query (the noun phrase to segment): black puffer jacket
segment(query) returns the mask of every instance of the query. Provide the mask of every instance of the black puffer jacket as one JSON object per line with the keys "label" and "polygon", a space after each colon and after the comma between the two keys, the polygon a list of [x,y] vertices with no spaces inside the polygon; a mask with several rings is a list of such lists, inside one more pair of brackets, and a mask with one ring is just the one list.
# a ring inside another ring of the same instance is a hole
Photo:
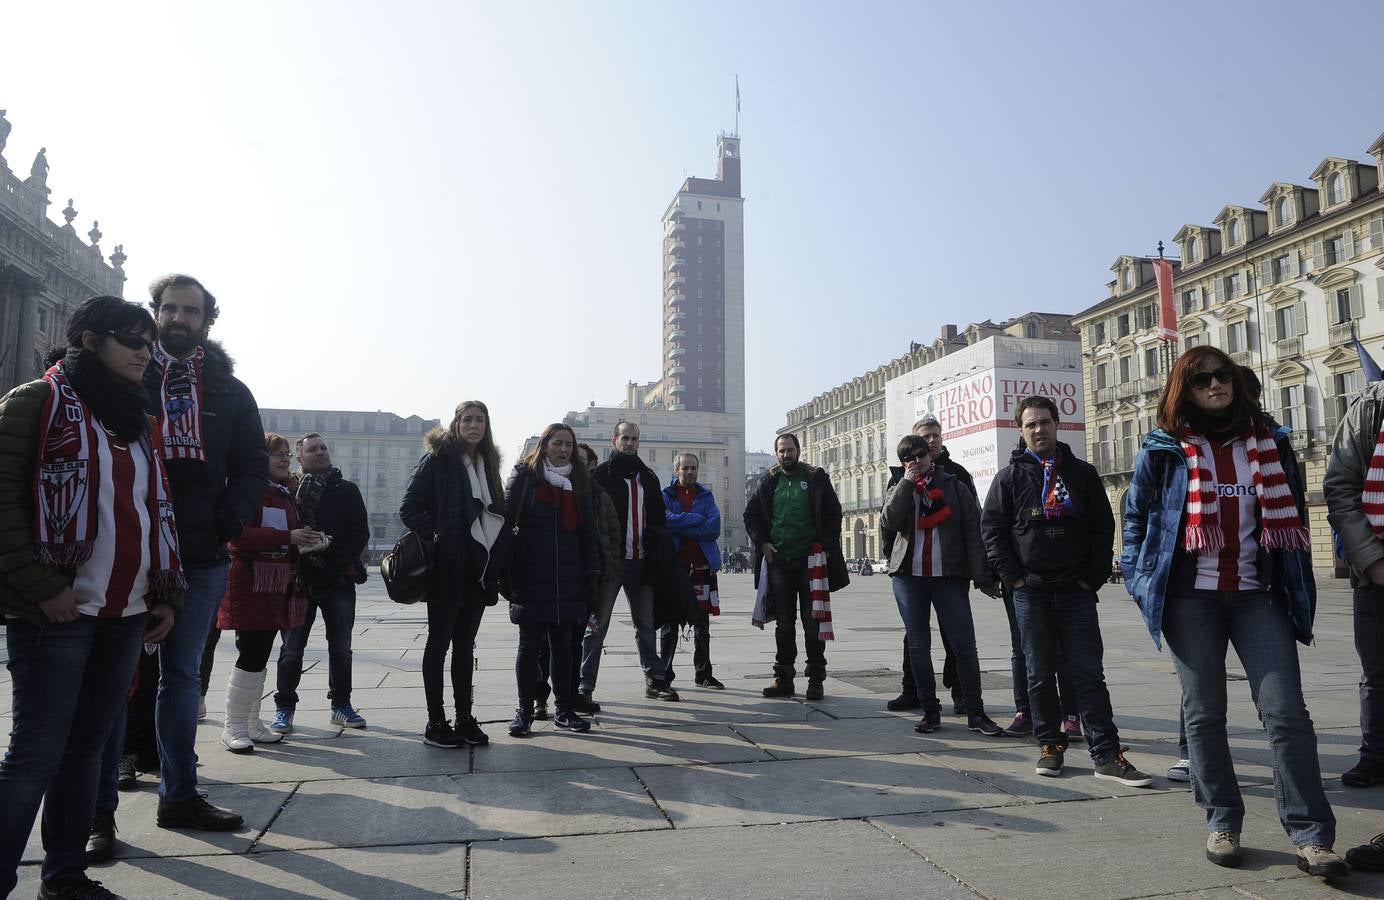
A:
{"label": "black puffer jacket", "polygon": [[1006,587],[1023,578],[1029,587],[1073,588],[1083,581],[1094,591],[1110,577],[1114,553],[1115,522],[1105,489],[1094,466],[1073,456],[1069,446],[1059,442],[1060,462],[1057,469],[1073,501],[1074,514],[1059,519],[1047,519],[1043,510],[1043,466],[1021,447],[1014,451],[1010,465],[1000,471],[992,482],[983,509],[981,527],[988,556]]}
{"label": "black puffer jacket", "polygon": [[590,613],[588,586],[599,580],[602,564],[590,491],[579,491],[581,519],[575,531],[563,531],[557,508],[536,499],[531,469],[519,464],[505,490],[507,506],[506,529],[512,531],[511,557],[506,595],[511,602],[511,619],[519,625],[584,622]]}
{"label": "black puffer jacket", "polygon": [[304,554],[301,570],[311,596],[319,595],[346,581],[358,584],[366,582],[367,577],[362,555],[369,541],[370,534],[367,511],[359,488],[352,482],[345,479],[339,469],[333,467],[324,474],[325,488],[313,507],[305,504],[302,491],[298,495],[299,508],[306,524],[331,536],[332,540],[327,549],[320,553]]}
{"label": "black puffer jacket", "polygon": [[[256,401],[248,388],[233,375],[234,362],[217,342],[204,343],[202,404],[202,426],[206,461],[170,460],[165,463],[173,499],[178,533],[180,558],[185,567],[203,567],[230,562],[225,544],[239,535],[246,522],[257,516],[268,479],[264,433]],[[160,403],[162,372],[157,364],[150,364],[143,379],[148,411],[162,423],[165,415]]]}
{"label": "black puffer jacket", "polygon": [[[935,461],[935,465],[962,483],[979,502],[973,478],[965,467],[951,459],[947,448],[943,447],[942,451]],[[881,555],[886,561],[891,558],[894,539],[896,533],[884,527],[881,517],[880,533],[881,537]],[[905,469],[901,466],[890,466],[890,477],[885,490],[886,499],[889,491],[902,479]]]}
{"label": "black puffer jacket", "polygon": [[[432,430],[424,439],[428,451],[419,461],[405,490],[399,513],[402,523],[413,532],[436,540],[436,578],[427,602],[440,602],[493,605],[498,601],[497,585],[506,573],[509,560],[511,530],[502,527],[489,554],[471,536],[471,529],[481,510],[481,503],[475,496],[455,441],[445,429]],[[491,511],[503,517],[506,513],[501,484],[490,484]]]}

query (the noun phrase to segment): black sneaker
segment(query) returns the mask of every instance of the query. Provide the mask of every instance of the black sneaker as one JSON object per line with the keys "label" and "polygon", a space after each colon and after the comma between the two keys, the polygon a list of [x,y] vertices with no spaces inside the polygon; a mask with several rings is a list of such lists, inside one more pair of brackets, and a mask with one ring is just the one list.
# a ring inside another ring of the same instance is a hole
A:
{"label": "black sneaker", "polygon": [[953,701],[952,714],[958,717],[967,715],[963,702]]}
{"label": "black sneaker", "polygon": [[680,701],[680,696],[676,690],[667,682],[661,682],[658,686],[658,699],[669,702],[675,702]]}
{"label": "black sneaker", "polygon": [[968,729],[989,737],[1004,736],[1005,730],[983,713],[967,716],[967,725]]}
{"label": "black sneaker", "polygon": [[1384,782],[1384,764],[1370,759],[1362,758],[1353,768],[1342,774],[1341,780],[1344,785],[1351,787],[1367,787]]}
{"label": "black sneaker", "polygon": [[914,730],[919,733],[930,733],[934,732],[940,728],[940,710],[934,710],[925,713],[918,723],[914,726]]}
{"label": "black sneaker", "polygon": [[513,737],[528,737],[531,733],[532,717],[526,714],[521,710],[516,709],[516,713],[508,727],[508,733]]}
{"label": "black sneaker", "polygon": [[426,745],[446,749],[456,749],[465,745],[465,740],[455,732],[449,721],[444,720],[437,723],[431,723],[426,728],[423,741]]}
{"label": "black sneaker", "polygon": [[172,802],[159,802],[156,823],[160,828],[175,828],[212,831],[235,831],[243,827],[243,818],[239,815],[211,804],[203,796],[195,795],[187,800]]}
{"label": "black sneaker", "polygon": [[120,900],[119,896],[104,887],[100,882],[81,876],[79,880],[54,887],[50,887],[45,883],[41,883],[38,895],[39,900]]}
{"label": "black sneaker", "polygon": [[458,737],[471,746],[484,746],[489,744],[489,737],[481,728],[477,720],[473,716],[469,716],[464,719],[458,719],[458,724],[454,730]]}
{"label": "black sneaker", "polygon": [[1378,834],[1367,844],[1358,846],[1347,851],[1345,859],[1352,869],[1363,871],[1376,872],[1384,871],[1384,834]]}
{"label": "black sneaker", "polygon": [[601,712],[601,704],[595,701],[590,693],[584,693],[579,691],[573,705],[574,711],[582,714],[591,715]]}
{"label": "black sneaker", "polygon": [[709,689],[718,690],[725,690],[725,685],[713,676],[707,676],[704,678],[698,678],[695,682],[697,686]]}
{"label": "black sneaker", "polygon": [[89,865],[106,861],[113,857],[115,848],[115,831],[114,810],[98,808],[94,810],[93,820],[88,841],[86,845],[86,858]]}
{"label": "black sneaker", "polygon": [[118,774],[117,789],[121,791],[132,791],[137,789],[137,758],[134,754],[121,755],[118,761]]}
{"label": "black sneaker", "polygon": [[571,730],[575,732],[582,733],[589,731],[591,727],[591,723],[572,712],[558,712],[552,721],[557,728]]}
{"label": "black sneaker", "polygon": [[547,720],[549,717],[549,709],[547,701],[536,703],[533,719],[538,721]]}
{"label": "black sneaker", "polygon": [[915,694],[906,693],[902,693],[897,697],[890,700],[886,703],[886,708],[891,711],[903,711],[921,708],[922,704]]}

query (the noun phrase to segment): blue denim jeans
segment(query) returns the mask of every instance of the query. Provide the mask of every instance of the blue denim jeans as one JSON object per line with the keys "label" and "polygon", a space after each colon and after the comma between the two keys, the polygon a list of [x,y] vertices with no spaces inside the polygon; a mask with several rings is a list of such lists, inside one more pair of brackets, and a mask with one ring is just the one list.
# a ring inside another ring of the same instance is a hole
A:
{"label": "blue denim jeans", "polygon": [[[1031,714],[1028,691],[1026,658],[1015,612],[1012,590],[1006,587],[1001,590],[1009,627],[1011,642],[1011,675],[1013,700],[1016,712]],[[1059,660],[1057,670],[1057,679],[1061,710],[1064,717],[1079,715],[1075,692],[1071,685],[1065,660],[1059,647]]]}
{"label": "blue denim jeans", "polygon": [[635,631],[636,647],[646,681],[662,681],[666,675],[658,650],[653,607],[654,596],[652,586],[642,583],[644,560],[622,560],[619,575],[601,586],[600,606],[595,629],[586,631],[583,641],[579,685],[581,691],[588,694],[594,692],[598,677],[604,645],[619,592],[623,588],[628,602]]}
{"label": "blue denim jeans", "polygon": [[1362,737],[1360,759],[1384,764],[1384,588],[1369,586],[1354,590],[1353,601],[1354,642],[1363,669],[1359,685],[1360,717]]}
{"label": "blue denim jeans", "polygon": [[355,583],[346,581],[309,600],[303,625],[283,631],[277,666],[275,704],[278,709],[295,710],[299,700],[297,690],[302,674],[305,648],[319,610],[324,621],[328,651],[328,699],[333,707],[350,705],[352,690],[352,636],[354,627],[356,602]]}
{"label": "blue denim jeans", "polygon": [[925,577],[901,574],[892,577],[892,588],[905,629],[911,669],[917,688],[917,696],[926,713],[941,712],[936,690],[936,680],[931,655],[931,611],[935,608],[940,627],[947,633],[955,662],[963,705],[968,715],[978,715],[984,713],[973,620],[965,578]]}
{"label": "blue denim jeans", "polygon": [[188,801],[196,792],[197,781],[195,744],[200,700],[200,664],[207,635],[227,587],[227,566],[185,569],[188,583],[183,609],[159,650],[160,673],[155,713],[155,723],[161,762],[160,800],[166,802]]}
{"label": "blue denim jeans", "polygon": [[24,620],[12,619],[5,623],[12,687],[13,720],[8,750],[0,764],[0,896],[7,896],[17,883],[17,868],[42,800],[43,881],[53,887],[80,878],[86,869],[85,846],[94,813],[103,746],[119,711],[123,708],[139,655],[148,616],[142,614],[116,619],[80,615],[73,621],[39,628]]}
{"label": "blue denim jeans", "polygon": [[1065,662],[1092,760],[1099,766],[1119,754],[1119,738],[1103,673],[1103,644],[1098,620],[1096,592],[1075,587],[1024,587],[1014,590],[1014,608],[1027,663],[1027,681],[1035,738],[1039,745],[1054,744],[1066,749],[1067,741],[1062,729],[1063,718],[1057,683],[1059,659]]}
{"label": "blue denim jeans", "polygon": [[1227,698],[1225,660],[1228,646],[1233,645],[1247,675],[1261,723],[1268,734],[1273,755],[1274,794],[1281,823],[1295,846],[1334,845],[1336,821],[1323,789],[1314,728],[1304,702],[1294,633],[1285,605],[1266,592],[1195,592],[1191,596],[1167,597],[1161,626],[1180,679],[1194,798],[1206,812],[1208,830],[1240,832],[1245,810],[1233,767],[1226,729]]}

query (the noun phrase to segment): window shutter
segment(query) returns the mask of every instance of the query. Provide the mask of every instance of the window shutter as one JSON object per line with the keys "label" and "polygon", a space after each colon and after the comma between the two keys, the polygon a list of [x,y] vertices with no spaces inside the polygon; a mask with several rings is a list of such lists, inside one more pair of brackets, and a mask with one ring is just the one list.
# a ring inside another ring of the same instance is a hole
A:
{"label": "window shutter", "polygon": [[1297,335],[1302,336],[1306,334],[1307,326],[1307,305],[1306,301],[1300,301],[1296,304],[1294,304],[1292,308],[1295,315]]}
{"label": "window shutter", "polygon": [[1270,311],[1267,317],[1268,341],[1272,344],[1276,342],[1286,335],[1280,335],[1279,325],[1279,316],[1286,314],[1282,308]]}
{"label": "window shutter", "polygon": [[1258,264],[1259,280],[1262,285],[1271,285],[1275,283],[1273,273],[1272,261],[1269,257],[1260,260]]}
{"label": "window shutter", "polygon": [[1384,246],[1384,217],[1372,219],[1369,224],[1371,249],[1377,249]]}
{"label": "window shutter", "polygon": [[1381,276],[1376,279],[1376,291],[1379,305],[1381,309],[1384,309],[1384,276]]}
{"label": "window shutter", "polygon": [[1230,352],[1229,347],[1228,335],[1229,331],[1229,326],[1222,325],[1219,330],[1219,348],[1226,352]]}
{"label": "window shutter", "polygon": [[1300,277],[1302,273],[1301,255],[1299,251],[1295,251],[1290,255],[1289,268],[1289,274],[1295,278]]}
{"label": "window shutter", "polygon": [[1352,259],[1355,255],[1355,243],[1353,229],[1347,227],[1342,235],[1343,239],[1343,259]]}
{"label": "window shutter", "polygon": [[1349,296],[1350,314],[1353,319],[1362,319],[1364,314],[1363,307],[1363,286],[1359,284],[1354,284],[1349,289]]}
{"label": "window shutter", "polygon": [[1323,241],[1318,240],[1313,242],[1313,266],[1315,271],[1319,271],[1325,268],[1326,264],[1325,259],[1325,247]]}
{"label": "window shutter", "polygon": [[1216,289],[1213,287],[1205,291],[1206,303],[1204,308],[1208,308],[1216,305],[1218,299]]}

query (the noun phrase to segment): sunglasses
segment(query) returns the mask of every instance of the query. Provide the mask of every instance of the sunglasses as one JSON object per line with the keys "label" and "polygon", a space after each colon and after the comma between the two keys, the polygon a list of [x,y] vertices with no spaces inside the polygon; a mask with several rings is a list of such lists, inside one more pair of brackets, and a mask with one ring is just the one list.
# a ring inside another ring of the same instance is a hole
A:
{"label": "sunglasses", "polygon": [[920,451],[909,458],[914,461],[921,462],[929,460],[931,455],[929,451]]}
{"label": "sunglasses", "polygon": [[112,330],[104,333],[113,338],[124,347],[131,350],[145,349],[152,354],[154,349],[154,343],[141,335],[125,332],[120,332]]}
{"label": "sunglasses", "polygon": [[1232,367],[1224,366],[1211,371],[1200,371],[1190,376],[1188,383],[1196,389],[1207,389],[1211,384],[1213,378],[1221,384],[1229,384],[1233,382],[1235,372]]}

